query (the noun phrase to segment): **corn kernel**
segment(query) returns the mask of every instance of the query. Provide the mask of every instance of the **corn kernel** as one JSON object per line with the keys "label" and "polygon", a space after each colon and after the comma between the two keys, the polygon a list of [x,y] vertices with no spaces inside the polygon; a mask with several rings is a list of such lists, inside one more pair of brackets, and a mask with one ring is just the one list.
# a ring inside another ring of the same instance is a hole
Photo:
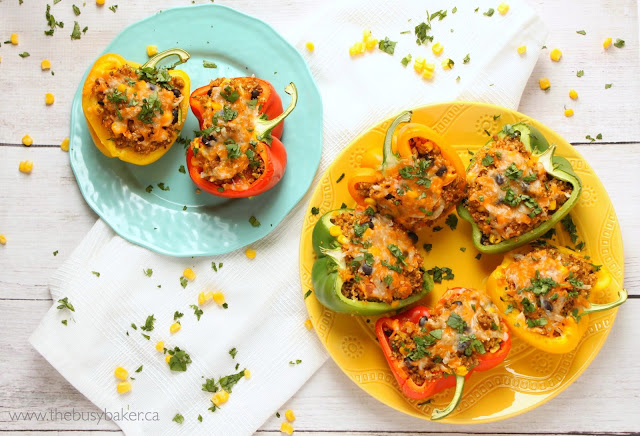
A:
{"label": "corn kernel", "polygon": [[364,43],[365,45],[366,50],[371,51],[377,46],[379,42],[378,39],[369,39]]}
{"label": "corn kernel", "polygon": [[612,39],[610,36],[608,39],[607,37],[603,43],[603,47],[606,51],[612,44]]}
{"label": "corn kernel", "polygon": [[254,259],[256,256],[256,250],[250,248],[245,251],[245,253],[246,257],[250,259]]}
{"label": "corn kernel", "polygon": [[309,330],[311,330],[313,327],[313,325],[310,319],[307,319],[304,324],[305,328]]}
{"label": "corn kernel", "polygon": [[294,412],[290,409],[288,409],[285,413],[285,417],[289,422],[293,422],[295,420],[295,416]]}
{"label": "corn kernel", "polygon": [[356,50],[354,46],[351,46],[349,49],[349,55],[352,56],[352,57],[357,55],[358,53],[357,54]]}
{"label": "corn kernel", "polygon": [[517,48],[517,52],[521,55],[526,53],[527,49],[528,48],[524,45]]}
{"label": "corn kernel", "polygon": [[246,369],[244,371],[244,375],[245,379],[249,379],[251,378],[251,374],[250,370]]}
{"label": "corn kernel", "polygon": [[365,44],[362,42],[356,42],[354,45],[354,47],[359,54],[364,53],[365,49]]}
{"label": "corn kernel", "polygon": [[330,227],[329,232],[331,236],[336,237],[337,237],[342,234],[342,231],[340,226],[334,225]]}
{"label": "corn kernel", "polygon": [[22,141],[23,145],[27,146],[31,146],[33,144],[33,140],[29,135],[25,135],[22,139]]}
{"label": "corn kernel", "polygon": [[128,392],[131,391],[131,383],[129,382],[119,382],[117,385],[117,391],[119,394],[123,394]]}
{"label": "corn kernel", "polygon": [[4,234],[0,234],[0,245],[6,245],[7,241],[6,236]]}
{"label": "corn kernel", "polygon": [[549,203],[548,209],[551,210],[555,210],[557,206],[557,202],[554,198],[554,200],[551,200]]}
{"label": "corn kernel", "polygon": [[61,150],[67,152],[69,151],[69,138],[64,138],[61,144],[60,145]]}
{"label": "corn kernel", "polygon": [[26,174],[32,173],[31,172],[33,168],[33,162],[31,161],[21,161],[19,164],[19,171]]}
{"label": "corn kernel", "polygon": [[14,45],[18,45],[18,35],[14,33],[15,34],[11,34],[10,39],[11,44]]}
{"label": "corn kernel", "polygon": [[574,115],[574,110],[570,108],[564,110],[564,114],[566,117],[570,117]]}
{"label": "corn kernel", "polygon": [[452,68],[454,64],[454,62],[449,58],[443,61],[442,62],[442,67],[444,70],[448,70]]}
{"label": "corn kernel", "polygon": [[51,62],[48,60],[46,59],[41,61],[41,71],[50,70],[51,66]]}
{"label": "corn kernel", "polygon": [[569,93],[570,98],[574,100],[576,100],[578,97],[578,93],[574,90],[570,90]]}
{"label": "corn kernel", "polygon": [[305,45],[306,49],[310,52],[313,52],[315,48],[314,44],[311,42],[307,42]]}
{"label": "corn kernel", "polygon": [[364,201],[366,205],[372,206],[376,204],[376,201],[374,199],[367,197]]}
{"label": "corn kernel", "polygon": [[155,45],[148,45],[146,48],[147,55],[150,57],[151,57],[157,54],[158,52],[158,47]]}
{"label": "corn kernel", "polygon": [[128,371],[124,368],[119,366],[119,367],[116,368],[114,372],[115,377],[121,379],[119,380],[125,381],[128,377]]}
{"label": "corn kernel", "polygon": [[501,15],[505,15],[509,10],[509,5],[505,3],[500,3],[497,8],[498,11]]}
{"label": "corn kernel", "polygon": [[489,241],[491,244],[495,244],[499,243],[502,239],[500,236],[493,234],[492,233],[489,237]]}
{"label": "corn kernel", "polygon": [[417,57],[414,61],[414,70],[419,73],[421,73],[424,69],[425,65],[425,61],[426,62],[424,58]]}
{"label": "corn kernel", "polygon": [[557,62],[561,59],[562,55],[562,51],[556,48],[550,52],[550,56],[551,60]]}
{"label": "corn kernel", "polygon": [[178,332],[181,328],[181,324],[178,322],[174,322],[170,327],[170,333],[173,333],[171,334]]}
{"label": "corn kernel", "polygon": [[367,29],[363,30],[363,41],[365,42],[371,38],[372,34],[371,30]]}
{"label": "corn kernel", "polygon": [[165,356],[165,360],[167,364],[169,364],[172,357],[172,355],[168,354]]}
{"label": "corn kernel", "polygon": [[186,268],[183,272],[183,276],[189,280],[192,281],[196,278],[196,276],[194,272],[191,268]]}
{"label": "corn kernel", "polygon": [[54,103],[55,99],[54,95],[51,93],[46,93],[45,96],[45,101],[46,105],[51,105]]}
{"label": "corn kernel", "polygon": [[549,79],[547,78],[542,78],[540,79],[539,80],[539,85],[541,90],[545,90],[549,89],[551,85]]}
{"label": "corn kernel", "polygon": [[158,341],[155,346],[155,349],[160,352],[162,352],[164,349],[164,341]]}
{"label": "corn kernel", "polygon": [[466,376],[468,373],[468,369],[464,366],[460,366],[455,370],[456,374],[462,376]]}
{"label": "corn kernel", "polygon": [[344,245],[348,243],[349,242],[348,238],[344,235],[339,235],[337,239],[340,244]]}
{"label": "corn kernel", "polygon": [[443,47],[441,43],[439,42],[438,42],[432,45],[432,51],[434,55],[439,56],[443,51]]}
{"label": "corn kernel", "polygon": [[100,6],[104,5],[105,4],[105,0],[96,0],[96,4]]}
{"label": "corn kernel", "polygon": [[211,400],[216,406],[220,406],[222,404],[228,401],[229,395],[229,394],[226,390],[221,390],[214,395]]}
{"label": "corn kernel", "polygon": [[289,422],[283,421],[280,429],[281,433],[285,433],[291,436],[294,430],[293,427]]}
{"label": "corn kernel", "polygon": [[222,306],[225,302],[225,298],[223,294],[224,293],[218,292],[214,293],[212,295],[213,300],[220,306]]}
{"label": "corn kernel", "polygon": [[206,304],[211,300],[208,300],[205,292],[200,292],[198,295],[198,305],[201,306]]}

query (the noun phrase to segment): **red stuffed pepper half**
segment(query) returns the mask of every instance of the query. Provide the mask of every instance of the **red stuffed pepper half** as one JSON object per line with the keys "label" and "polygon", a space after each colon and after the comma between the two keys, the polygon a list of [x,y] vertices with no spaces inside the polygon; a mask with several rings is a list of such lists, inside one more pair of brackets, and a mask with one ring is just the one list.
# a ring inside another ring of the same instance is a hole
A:
{"label": "red stuffed pepper half", "polygon": [[274,187],[283,177],[287,160],[286,150],[280,140],[283,130],[283,121],[297,105],[297,90],[293,82],[286,86],[284,91],[291,95],[291,103],[283,112],[282,102],[271,83],[255,77],[234,78],[219,78],[194,91],[190,98],[190,106],[200,125],[200,130],[190,145],[187,154],[187,165],[190,177],[199,188],[213,195],[229,198],[239,198],[256,196]]}
{"label": "red stuffed pepper half", "polygon": [[447,291],[432,310],[423,306],[418,306],[392,317],[380,318],[376,325],[376,334],[386,359],[404,395],[409,398],[419,400],[427,398],[455,385],[455,392],[452,400],[446,408],[433,410],[431,419],[436,420],[444,418],[454,411],[461,400],[465,381],[475,371],[483,371],[491,369],[504,361],[511,348],[510,334],[507,326],[498,315],[496,307],[483,291],[464,288],[454,288]]}

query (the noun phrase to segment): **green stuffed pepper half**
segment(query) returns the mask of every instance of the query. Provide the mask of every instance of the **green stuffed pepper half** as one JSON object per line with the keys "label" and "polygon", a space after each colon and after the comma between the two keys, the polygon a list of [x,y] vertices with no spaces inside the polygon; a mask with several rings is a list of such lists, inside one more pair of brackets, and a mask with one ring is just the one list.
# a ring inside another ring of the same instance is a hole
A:
{"label": "green stuffed pepper half", "polygon": [[491,254],[503,253],[528,243],[544,235],[576,205],[582,189],[581,182],[567,159],[555,155],[556,146],[549,144],[540,131],[528,124],[507,125],[475,154],[467,170],[467,196],[457,207],[458,215],[472,224],[472,237],[474,245],[480,252]]}
{"label": "green stuffed pepper half", "polygon": [[372,206],[364,207],[360,206],[356,209],[341,209],[328,212],[321,217],[314,228],[312,237],[313,247],[317,257],[312,270],[312,281],[317,299],[326,307],[337,312],[364,315],[376,315],[402,308],[419,300],[433,289],[433,282],[423,267],[423,258],[416,247],[417,235],[408,231],[387,217],[376,213]]}

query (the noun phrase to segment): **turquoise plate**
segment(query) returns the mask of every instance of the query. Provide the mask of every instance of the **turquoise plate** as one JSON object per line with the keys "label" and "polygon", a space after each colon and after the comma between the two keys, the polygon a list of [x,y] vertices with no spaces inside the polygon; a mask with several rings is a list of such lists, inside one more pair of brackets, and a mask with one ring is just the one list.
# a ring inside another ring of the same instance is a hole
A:
{"label": "turquoise plate", "polygon": [[[131,25],[121,32],[103,51],[117,53],[126,58],[143,64],[147,60],[146,45],[154,44],[160,51],[178,46],[191,53],[191,59],[178,67],[190,75],[192,91],[217,77],[255,76],[270,81],[283,99],[284,107],[289,103],[289,96],[282,90],[290,82],[295,82],[299,93],[298,105],[285,122],[283,140],[288,156],[288,163],[284,177],[273,189],[252,199],[222,199],[206,193],[196,194],[196,188],[187,174],[179,172],[180,165],[186,165],[185,148],[177,143],[159,160],[147,166],[137,166],[103,156],[92,142],[82,110],[81,93],[86,73],[76,93],[71,110],[70,151],[71,165],[83,196],[92,209],[123,238],[160,253],[175,256],[197,256],[223,254],[247,245],[269,234],[299,201],[308,189],[320,162],[322,142],[322,103],[318,89],[304,60],[298,51],[266,23],[227,7],[218,5],[201,5],[169,9]],[[193,114],[189,113],[182,135],[191,138],[199,126]],[[216,62],[217,69],[204,68],[202,60]],[[254,228],[248,221],[254,215],[262,224]],[[164,183],[165,190],[160,190],[157,183]],[[145,190],[150,185],[154,187],[150,193]]]}

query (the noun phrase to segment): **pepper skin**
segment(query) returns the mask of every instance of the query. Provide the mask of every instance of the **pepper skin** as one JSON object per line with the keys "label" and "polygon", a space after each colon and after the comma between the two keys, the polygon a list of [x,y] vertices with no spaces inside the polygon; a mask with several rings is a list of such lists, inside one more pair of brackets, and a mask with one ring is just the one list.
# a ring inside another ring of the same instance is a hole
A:
{"label": "pepper skin", "polygon": [[158,62],[169,56],[178,55],[180,64],[186,62],[191,55],[182,49],[170,49],[157,54],[151,58],[143,65],[125,59],[120,55],[111,53],[103,55],[93,65],[83,86],[82,95],[82,105],[89,130],[95,145],[106,157],[117,158],[126,162],[138,165],[147,165],[156,161],[168,151],[177,139],[186,119],[188,111],[188,97],[190,90],[190,78],[184,71],[169,69],[168,74],[172,77],[181,77],[185,84],[182,90],[183,99],[180,103],[176,130],[169,145],[145,154],[137,152],[130,147],[118,148],[112,139],[113,133],[103,125],[99,115],[99,104],[93,89],[96,80],[103,77],[111,71],[115,71],[126,64],[135,69],[144,68],[155,68]]}
{"label": "pepper skin", "polygon": [[[392,317],[384,317],[379,319],[376,324],[376,335],[385,357],[393,374],[400,386],[403,394],[409,398],[419,400],[425,399],[451,387],[457,386],[451,403],[443,410],[434,409],[431,416],[432,420],[442,419],[454,411],[461,400],[465,381],[476,371],[484,371],[494,368],[505,360],[511,348],[511,340],[507,324],[502,323],[502,328],[507,334],[507,339],[502,341],[499,349],[493,353],[488,352],[477,356],[479,363],[464,376],[453,374],[419,385],[413,381],[406,370],[400,366],[399,361],[394,359],[389,336],[384,331],[396,331],[400,329],[402,324],[406,321],[418,324],[421,317],[431,318],[431,312],[429,308],[422,306],[418,306]],[[436,304],[438,306],[447,301],[463,298],[467,288],[453,288],[448,290]]]}
{"label": "pepper skin", "polygon": [[[508,253],[504,258],[502,263],[492,272],[487,282],[487,293],[499,310],[500,317],[509,325],[515,335],[530,345],[545,352],[557,354],[569,353],[576,348],[588,327],[590,314],[611,309],[623,304],[627,298],[627,293],[625,289],[620,290],[618,299],[613,302],[605,304],[591,304],[589,308],[578,314],[578,321],[572,316],[567,316],[563,324],[563,335],[551,338],[535,332],[518,322],[517,318],[521,311],[515,308],[506,314],[508,303],[503,299],[506,282],[505,275],[506,268],[514,261],[514,253]],[[591,294],[608,289],[612,281],[610,273],[602,266],[599,271],[595,272],[597,280],[591,290]],[[558,251],[580,257],[577,253],[563,247],[555,247]]]}
{"label": "pepper skin", "polygon": [[[247,189],[241,190],[225,189],[218,184],[201,177],[202,170],[194,159],[194,146],[190,146],[187,153],[187,167],[191,178],[195,185],[199,188],[213,195],[228,198],[244,198],[259,195],[274,187],[283,177],[287,161],[286,149],[280,140],[283,132],[284,124],[283,120],[292,112],[296,105],[298,96],[295,84],[291,83],[285,87],[285,92],[291,95],[291,103],[283,113],[282,101],[271,83],[261,79],[250,77],[243,77],[230,79],[234,83],[243,83],[254,82],[259,84],[262,90],[260,98],[261,104],[259,111],[261,117],[255,120],[254,138],[258,143],[256,150],[265,167],[262,173]],[[199,97],[209,94],[212,89],[217,87],[217,83],[214,81],[209,84],[194,91],[191,96],[190,103],[192,111],[200,123],[200,130],[204,129],[205,121],[203,114],[205,109]]]}
{"label": "pepper skin", "polygon": [[340,275],[340,271],[348,267],[341,261],[331,256],[331,250],[341,250],[341,245],[336,238],[330,234],[330,229],[333,225],[330,220],[334,213],[349,212],[353,209],[340,209],[327,212],[317,221],[312,234],[312,244],[317,257],[312,269],[312,281],[316,298],[326,307],[336,312],[363,315],[376,315],[403,308],[419,300],[432,290],[434,285],[430,275],[425,272],[423,276],[423,288],[420,292],[400,301],[389,304],[381,302],[360,301],[348,298],[342,293],[343,280]]}
{"label": "pepper skin", "polygon": [[[526,149],[532,153],[542,163],[547,174],[570,184],[573,188],[570,197],[550,218],[531,230],[519,236],[498,242],[494,244],[482,244],[482,233],[466,206],[464,200],[457,205],[458,216],[472,224],[472,238],[474,245],[481,253],[492,254],[504,253],[524,245],[539,238],[556,225],[562,218],[566,216],[577,203],[582,189],[581,181],[566,158],[555,155],[556,145],[550,145],[539,130],[528,124],[521,123],[513,125],[506,125],[498,135],[501,139],[507,135],[506,131],[512,129],[520,134],[520,138]],[[484,147],[490,147],[493,141],[489,141]],[[474,164],[472,159],[469,168]]]}

